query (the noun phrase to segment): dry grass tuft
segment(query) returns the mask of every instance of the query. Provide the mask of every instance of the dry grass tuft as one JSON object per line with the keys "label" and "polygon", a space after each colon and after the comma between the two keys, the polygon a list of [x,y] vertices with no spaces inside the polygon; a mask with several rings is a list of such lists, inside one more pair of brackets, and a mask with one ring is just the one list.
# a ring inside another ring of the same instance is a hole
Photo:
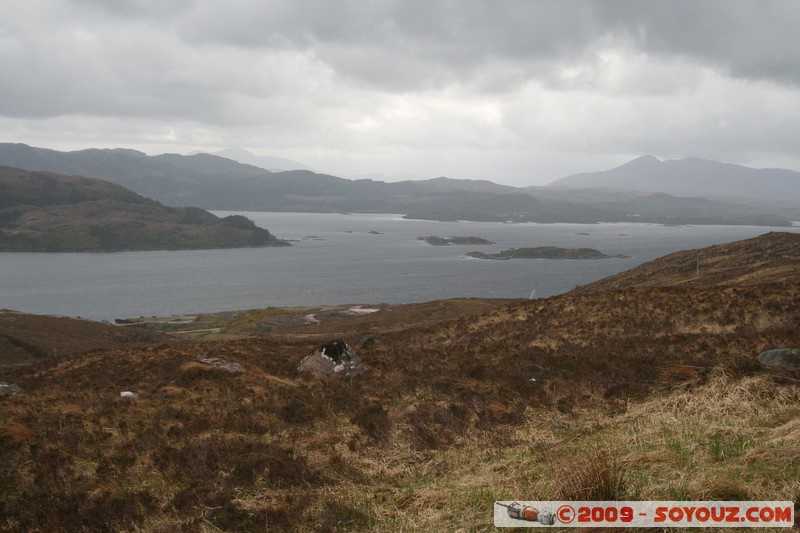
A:
{"label": "dry grass tuft", "polygon": [[726,501],[747,501],[753,499],[753,490],[744,482],[724,473],[712,470],[702,473],[692,482],[687,495],[688,499],[700,501],[711,501],[715,500]]}
{"label": "dry grass tuft", "polygon": [[553,476],[560,480],[557,489],[558,499],[568,500],[607,501],[625,499],[627,487],[627,469],[616,456],[609,452],[601,449],[585,451],[577,458],[559,466]]}
{"label": "dry grass tuft", "polygon": [[800,464],[800,416],[788,422],[770,430],[766,441],[751,450],[745,455],[745,459],[751,463],[759,462],[764,463],[773,463],[791,465],[796,465]]}
{"label": "dry grass tuft", "polygon": [[722,368],[715,368],[711,373],[707,384],[701,387],[652,402],[648,402],[647,408],[654,412],[702,415],[714,418],[737,415],[744,418],[750,418],[767,405],[788,406],[800,401],[800,388],[778,386],[769,378],[762,376],[748,376],[741,379],[731,375]]}
{"label": "dry grass tuft", "polygon": [[691,367],[687,365],[680,364],[678,365],[670,365],[663,367],[659,373],[659,380],[665,383],[672,384],[683,384],[692,382],[698,379],[699,376],[698,367]]}
{"label": "dry grass tuft", "polygon": [[800,453],[800,417],[799,417],[789,421],[782,425],[773,429],[770,436],[771,437],[770,442],[779,441],[787,443],[791,443],[797,446]]}

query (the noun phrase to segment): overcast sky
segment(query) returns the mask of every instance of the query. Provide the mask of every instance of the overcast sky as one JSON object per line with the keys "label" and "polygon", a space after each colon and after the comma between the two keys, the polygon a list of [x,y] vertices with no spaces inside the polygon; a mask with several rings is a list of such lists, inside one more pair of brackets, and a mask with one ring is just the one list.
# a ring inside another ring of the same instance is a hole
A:
{"label": "overcast sky", "polygon": [[800,2],[793,0],[609,0],[603,1],[539,0],[0,0],[0,140],[63,150],[97,147],[130,147],[152,154],[238,147],[263,155],[295,159],[322,172],[345,176],[374,173],[485,179],[518,186],[543,184],[572,173],[610,168],[647,153],[665,160],[693,156],[753,166],[800,169]]}

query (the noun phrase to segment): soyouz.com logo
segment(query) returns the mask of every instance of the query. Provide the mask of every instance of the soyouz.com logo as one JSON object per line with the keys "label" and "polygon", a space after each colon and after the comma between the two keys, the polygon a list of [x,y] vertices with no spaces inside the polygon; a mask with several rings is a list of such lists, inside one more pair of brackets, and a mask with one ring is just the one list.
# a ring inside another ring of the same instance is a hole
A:
{"label": "soyouz.com logo", "polygon": [[790,501],[496,501],[494,507],[494,526],[499,527],[705,527],[792,527],[794,523],[794,504]]}

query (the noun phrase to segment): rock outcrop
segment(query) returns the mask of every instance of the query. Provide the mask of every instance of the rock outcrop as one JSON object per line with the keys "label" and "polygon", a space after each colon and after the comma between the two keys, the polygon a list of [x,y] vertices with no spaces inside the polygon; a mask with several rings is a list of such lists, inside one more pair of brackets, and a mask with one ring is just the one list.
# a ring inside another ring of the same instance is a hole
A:
{"label": "rock outcrop", "polygon": [[11,396],[17,394],[22,393],[22,389],[16,384],[0,383],[0,398]]}
{"label": "rock outcrop", "polygon": [[765,351],[758,355],[758,360],[763,364],[769,366],[780,367],[792,369],[800,369],[800,349],[775,349],[771,350]]}
{"label": "rock outcrop", "polygon": [[224,371],[234,375],[246,373],[246,369],[238,363],[229,361],[225,359],[216,357],[207,357],[202,353],[197,355],[196,360],[200,364],[210,368]]}
{"label": "rock outcrop", "polygon": [[365,371],[361,360],[349,346],[343,340],[335,339],[321,345],[301,360],[297,367],[298,372],[324,376],[349,376],[361,374]]}

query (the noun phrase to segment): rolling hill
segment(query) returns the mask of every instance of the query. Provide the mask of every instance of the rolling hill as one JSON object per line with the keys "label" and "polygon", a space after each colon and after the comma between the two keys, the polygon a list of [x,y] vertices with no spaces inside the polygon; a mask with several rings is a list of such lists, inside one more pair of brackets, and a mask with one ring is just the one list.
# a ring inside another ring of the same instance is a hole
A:
{"label": "rolling hill", "polygon": [[102,251],[209,248],[280,245],[287,244],[242,216],[233,216],[222,219],[199,208],[170,208],[119,186],[96,179],[0,167],[0,251]]}
{"label": "rolling hill", "polygon": [[244,149],[229,148],[213,152],[210,154],[217,156],[236,161],[240,163],[251,165],[268,170],[271,172],[277,172],[289,170],[313,170],[313,169],[299,162],[290,159],[256,155],[249,151]]}
{"label": "rolling hill", "polygon": [[717,245],[701,249],[680,251],[644,264],[625,272],[579,287],[571,292],[579,294],[640,287],[690,287],[723,285],[728,286],[745,286],[775,282],[790,282],[800,283],[800,233],[772,232],[755,238]]}
{"label": "rolling hill", "polygon": [[138,151],[127,149],[91,149],[69,152],[63,152],[15,143],[0,143],[0,165],[30,170],[101,179],[120,185],[142,195],[173,205],[183,205],[168,202],[170,195],[185,190],[215,184],[222,184],[265,174],[266,170],[206,154],[184,156],[176,154],[166,154],[150,156]]}

